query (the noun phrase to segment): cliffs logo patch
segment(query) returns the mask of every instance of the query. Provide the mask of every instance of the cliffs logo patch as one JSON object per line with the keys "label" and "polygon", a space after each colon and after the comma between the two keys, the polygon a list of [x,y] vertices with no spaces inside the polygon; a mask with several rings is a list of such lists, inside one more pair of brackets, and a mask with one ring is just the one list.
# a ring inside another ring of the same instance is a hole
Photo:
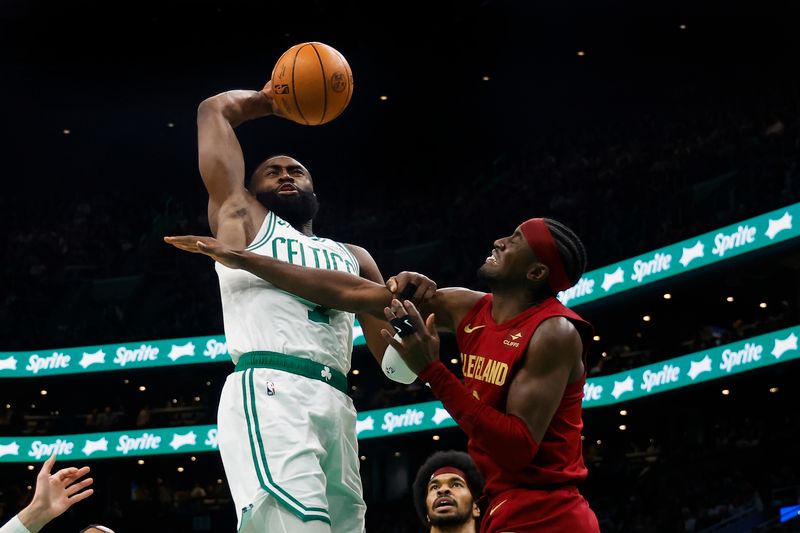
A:
{"label": "cliffs logo patch", "polygon": [[513,332],[508,335],[506,339],[504,339],[503,344],[510,347],[515,348],[519,348],[520,344],[519,340],[521,339],[523,335],[521,331]]}

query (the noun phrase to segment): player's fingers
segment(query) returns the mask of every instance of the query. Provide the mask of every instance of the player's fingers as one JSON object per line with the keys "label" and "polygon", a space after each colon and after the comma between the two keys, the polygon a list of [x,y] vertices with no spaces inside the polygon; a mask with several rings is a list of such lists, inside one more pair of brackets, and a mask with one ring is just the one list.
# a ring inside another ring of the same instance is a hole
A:
{"label": "player's fingers", "polygon": [[68,482],[72,482],[86,475],[90,471],[90,467],[84,466],[79,469],[75,468],[71,468],[69,472],[65,473],[62,478],[62,480]]}
{"label": "player's fingers", "polygon": [[93,489],[88,489],[80,493],[76,494],[69,498],[69,505],[73,505],[87,498],[93,494]]}
{"label": "player's fingers", "polygon": [[65,492],[66,492],[67,496],[71,496],[79,492],[89,486],[93,483],[93,478],[88,478],[78,483],[76,483],[66,488]]}
{"label": "player's fingers", "polygon": [[54,451],[49,458],[44,462],[39,474],[39,476],[45,476],[49,477],[51,471],[56,459],[56,454]]}
{"label": "player's fingers", "polygon": [[418,333],[425,333],[425,323],[415,305],[409,299],[403,302],[404,311],[406,311],[412,322]]}
{"label": "player's fingers", "polygon": [[435,314],[431,313],[427,318],[425,324],[428,332],[430,336],[434,338],[438,338],[438,333],[435,322]]}
{"label": "player's fingers", "polygon": [[381,334],[384,339],[387,343],[395,348],[399,353],[403,353],[405,349],[404,345],[396,339],[394,337],[392,333],[385,329],[381,329]]}
{"label": "player's fingers", "polygon": [[384,314],[387,320],[390,321],[396,317],[392,308],[388,306],[384,308]]}
{"label": "player's fingers", "polygon": [[396,278],[397,277],[391,276],[393,277],[390,277],[386,284],[387,289],[388,289],[391,293],[396,294],[398,290],[398,282]]}
{"label": "player's fingers", "polygon": [[404,317],[407,313],[402,303],[397,299],[393,299],[391,303],[391,307],[392,311],[396,317]]}

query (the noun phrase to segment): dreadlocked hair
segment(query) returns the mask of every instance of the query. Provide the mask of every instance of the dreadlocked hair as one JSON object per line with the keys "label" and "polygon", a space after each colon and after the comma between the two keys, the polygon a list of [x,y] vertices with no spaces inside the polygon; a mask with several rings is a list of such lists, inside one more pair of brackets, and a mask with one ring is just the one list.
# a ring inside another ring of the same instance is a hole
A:
{"label": "dreadlocked hair", "polygon": [[465,452],[454,450],[447,451],[438,451],[431,455],[419,469],[413,485],[413,499],[419,517],[424,526],[429,526],[428,515],[426,506],[427,490],[428,484],[433,473],[440,468],[447,466],[457,468],[463,472],[467,477],[466,481],[475,502],[483,492],[484,481],[471,457]]}
{"label": "dreadlocked hair", "polygon": [[585,247],[579,237],[569,228],[563,224],[553,219],[545,218],[544,220],[552,236],[563,263],[564,268],[571,285],[576,284],[585,271],[587,263]]}

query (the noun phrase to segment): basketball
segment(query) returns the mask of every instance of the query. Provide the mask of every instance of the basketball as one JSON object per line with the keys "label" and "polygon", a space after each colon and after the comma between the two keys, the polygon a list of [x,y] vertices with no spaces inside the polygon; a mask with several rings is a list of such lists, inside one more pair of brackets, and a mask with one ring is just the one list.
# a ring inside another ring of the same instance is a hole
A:
{"label": "basketball", "polygon": [[302,125],[320,125],[330,122],[341,114],[350,102],[353,91],[353,76],[349,65],[343,55],[331,46],[318,42],[306,42],[293,46],[283,53],[274,67],[271,78],[274,98],[283,114],[289,119]]}

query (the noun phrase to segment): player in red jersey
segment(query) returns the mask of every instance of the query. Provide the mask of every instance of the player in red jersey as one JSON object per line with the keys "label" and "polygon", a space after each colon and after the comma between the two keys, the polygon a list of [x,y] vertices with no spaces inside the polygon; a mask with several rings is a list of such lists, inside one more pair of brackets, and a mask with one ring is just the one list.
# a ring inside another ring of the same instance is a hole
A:
{"label": "player in red jersey", "polygon": [[[578,236],[560,223],[547,219],[530,219],[519,226],[511,236],[496,240],[493,251],[478,271],[492,290],[491,295],[465,289],[440,289],[422,308],[433,312],[424,323],[413,303],[394,300],[386,312],[387,319],[409,315],[417,331],[397,341],[387,332],[383,336],[400,352],[411,370],[427,383],[469,437],[468,449],[485,479],[488,502],[481,528],[481,532],[599,532],[598,520],[576,487],[587,475],[581,444],[583,386],[586,378],[585,357],[592,327],[554,297],[577,282],[585,268],[585,253]],[[463,385],[440,361],[437,327],[456,331],[464,377]]]}
{"label": "player in red jersey", "polygon": [[[393,299],[386,313],[388,319],[411,317],[417,331],[397,342],[387,330],[383,337],[402,354],[410,369],[426,381],[469,438],[468,448],[486,482],[488,504],[481,526],[481,532],[599,532],[598,520],[576,487],[587,475],[580,438],[583,388],[586,375],[585,358],[592,327],[554,297],[576,283],[585,270],[586,259],[582,242],[570,229],[555,220],[536,218],[523,222],[510,237],[499,238],[479,271],[491,289],[491,295],[463,288],[435,289],[426,277],[405,272],[387,281],[388,288],[345,273],[315,270],[227,249],[211,238],[185,237],[183,249],[206,254],[232,268],[243,268],[282,288],[324,306],[354,312],[372,312],[411,282],[420,286],[415,295],[424,313],[432,312],[424,323],[414,304]],[[439,361],[437,328],[456,332],[465,378],[463,384]]]}

